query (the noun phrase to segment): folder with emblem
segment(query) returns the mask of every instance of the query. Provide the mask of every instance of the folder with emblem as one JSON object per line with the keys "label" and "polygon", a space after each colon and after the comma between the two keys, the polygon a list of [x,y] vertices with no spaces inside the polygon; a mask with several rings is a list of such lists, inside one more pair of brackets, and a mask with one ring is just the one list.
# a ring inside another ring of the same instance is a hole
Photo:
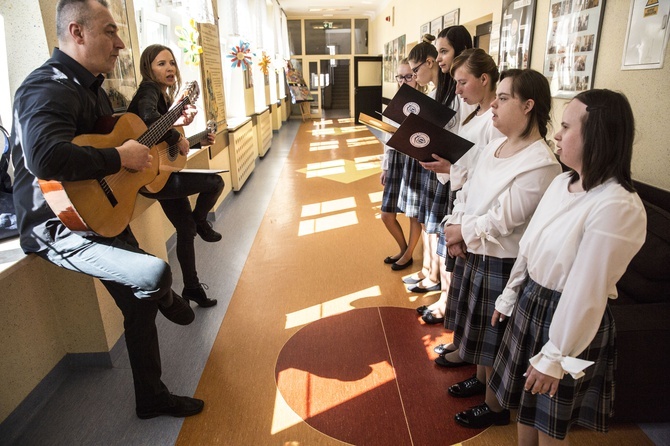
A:
{"label": "folder with emblem", "polygon": [[439,103],[425,94],[406,84],[403,84],[389,103],[383,112],[382,115],[401,125],[409,114],[416,114],[430,122],[438,126],[443,127],[452,119],[456,112],[447,106]]}
{"label": "folder with emblem", "polygon": [[359,121],[367,126],[369,130],[382,144],[386,144],[386,143],[391,136],[398,128],[388,123],[361,112],[359,114]]}
{"label": "folder with emblem", "polygon": [[391,147],[411,157],[423,162],[436,161],[432,156],[433,153],[454,163],[459,159],[475,144],[463,138],[414,114],[410,114],[403,122],[386,144]]}

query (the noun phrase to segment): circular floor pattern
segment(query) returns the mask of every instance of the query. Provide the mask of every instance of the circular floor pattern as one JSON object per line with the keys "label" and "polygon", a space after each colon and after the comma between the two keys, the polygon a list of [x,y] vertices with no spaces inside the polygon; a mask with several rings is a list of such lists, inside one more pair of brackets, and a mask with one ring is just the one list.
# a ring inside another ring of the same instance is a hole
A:
{"label": "circular floor pattern", "polygon": [[289,406],[309,425],[328,436],[357,446],[374,445],[420,445],[455,444],[477,435],[482,430],[468,429],[455,424],[454,414],[483,402],[482,396],[461,399],[450,397],[447,392],[449,385],[472,376],[475,370],[473,365],[448,370],[435,365],[433,347],[439,343],[451,341],[451,335],[440,325],[427,325],[422,322],[414,309],[391,307],[372,307],[353,310],[319,320],[303,327],[290,338],[280,352],[275,371],[277,387]]}

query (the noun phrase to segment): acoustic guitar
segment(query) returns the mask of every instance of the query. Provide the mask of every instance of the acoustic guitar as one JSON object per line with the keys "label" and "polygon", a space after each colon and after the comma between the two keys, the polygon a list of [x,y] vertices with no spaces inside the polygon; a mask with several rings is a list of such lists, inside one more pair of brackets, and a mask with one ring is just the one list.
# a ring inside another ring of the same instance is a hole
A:
{"label": "acoustic guitar", "polygon": [[130,169],[123,167],[117,173],[97,179],[74,181],[37,180],[48,204],[59,219],[72,231],[92,232],[105,237],[113,237],[119,234],[128,226],[134,210],[136,198],[139,189],[154,180],[158,173],[159,159],[156,144],[181,115],[185,106],[194,102],[200,93],[197,82],[191,82],[186,86],[182,99],[171,109],[148,128],[137,115],[128,112],[120,116],[109,134],[86,134],[75,137],[72,142],[77,145],[98,148],[118,147],[129,139],[134,139],[150,148],[152,159],[151,167],[140,171]]}
{"label": "acoustic guitar", "polygon": [[[171,173],[179,171],[185,167],[187,159],[187,155],[182,155],[179,150],[176,143],[168,147],[166,142],[158,145],[159,165],[158,173],[154,180],[143,187],[150,193],[157,193],[164,187],[169,178]],[[207,122],[207,128],[202,131],[187,138],[190,147],[192,147],[204,139],[209,133],[216,133],[218,127],[216,121],[211,120]],[[177,127],[177,130],[184,134],[182,127]]]}

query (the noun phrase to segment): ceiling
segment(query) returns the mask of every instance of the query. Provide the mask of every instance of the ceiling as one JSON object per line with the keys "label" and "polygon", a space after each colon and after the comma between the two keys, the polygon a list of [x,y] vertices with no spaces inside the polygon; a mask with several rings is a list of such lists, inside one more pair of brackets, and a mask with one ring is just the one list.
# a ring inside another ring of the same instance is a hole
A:
{"label": "ceiling", "polygon": [[362,16],[374,18],[378,11],[383,5],[387,4],[389,0],[278,0],[278,2],[286,14],[288,18],[295,17],[341,17]]}

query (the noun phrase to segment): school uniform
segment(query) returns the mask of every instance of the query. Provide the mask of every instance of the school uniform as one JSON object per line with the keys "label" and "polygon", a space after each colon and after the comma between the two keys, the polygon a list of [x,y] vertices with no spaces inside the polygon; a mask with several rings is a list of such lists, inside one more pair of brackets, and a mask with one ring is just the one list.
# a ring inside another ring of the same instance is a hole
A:
{"label": "school uniform", "polygon": [[[570,177],[568,172],[556,178],[547,191],[519,244],[519,253],[506,287],[496,301],[496,309],[505,315],[512,316],[495,363],[490,385],[504,408],[519,409],[518,421],[556,438],[563,439],[572,423],[606,433],[613,406],[616,359],[615,342],[615,327],[607,301],[617,297],[616,284],[643,243],[646,235],[646,213],[637,194],[628,192],[612,178],[587,192],[570,193],[568,189]],[[524,392],[524,374],[530,364],[540,372],[560,379],[559,389],[554,397]]]}
{"label": "school uniform", "polygon": [[400,206],[399,204],[405,160],[407,156],[384,144],[384,154],[382,162],[382,169],[386,172],[382,198],[381,212],[398,213],[404,206]]}
{"label": "school uniform", "polygon": [[475,172],[457,193],[453,212],[447,219],[446,225],[460,224],[462,234],[468,250],[457,298],[459,307],[455,314],[449,314],[449,318],[454,318],[454,344],[459,346],[459,355],[464,361],[485,366],[492,366],[504,331],[504,323],[492,328],[489,322],[493,313],[495,301],[505,286],[518,251],[518,243],[541,197],[551,182],[561,171],[560,165],[544,140],[540,139],[508,158],[497,158],[494,153],[507,139],[501,138],[492,141],[485,147],[478,161]]}

